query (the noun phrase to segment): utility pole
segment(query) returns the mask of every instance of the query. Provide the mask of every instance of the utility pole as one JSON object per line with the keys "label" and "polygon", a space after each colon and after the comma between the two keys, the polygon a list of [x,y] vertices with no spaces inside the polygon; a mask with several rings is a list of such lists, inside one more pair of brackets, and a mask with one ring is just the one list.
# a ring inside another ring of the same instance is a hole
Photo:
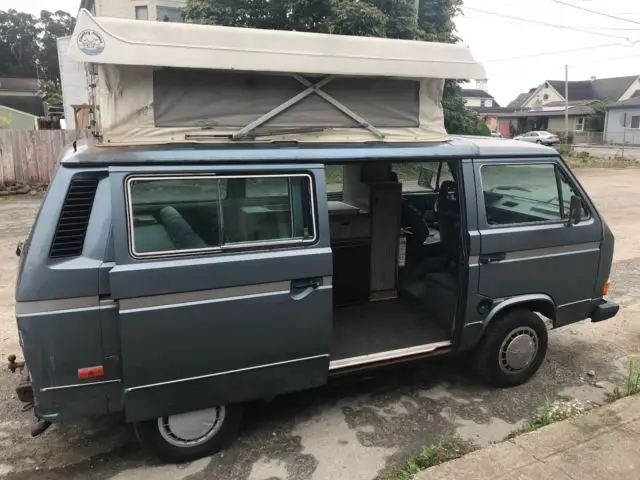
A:
{"label": "utility pole", "polygon": [[420,0],[414,0],[414,7],[413,5],[414,11],[414,23],[416,27],[418,26],[419,22],[419,16]]}
{"label": "utility pole", "polygon": [[568,138],[569,130],[569,102],[568,97],[569,99],[569,94],[568,65],[565,65],[565,123],[565,143],[568,144],[569,142],[569,136]]}

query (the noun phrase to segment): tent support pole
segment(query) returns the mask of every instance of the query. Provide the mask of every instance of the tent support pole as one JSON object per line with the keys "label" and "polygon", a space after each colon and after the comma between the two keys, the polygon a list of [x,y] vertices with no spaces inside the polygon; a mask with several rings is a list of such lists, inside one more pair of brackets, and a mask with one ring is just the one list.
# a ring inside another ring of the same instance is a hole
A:
{"label": "tent support pole", "polygon": [[302,84],[310,88],[314,88],[314,92],[319,96],[339,110],[343,113],[357,122],[368,130],[374,135],[380,139],[384,139],[384,134],[374,126],[356,113],[351,110],[340,102],[321,90],[317,85],[314,85],[305,78],[295,74],[294,78]]}
{"label": "tent support pole", "polygon": [[288,100],[261,117],[257,119],[232,135],[232,139],[236,140],[248,137],[251,132],[262,125],[312,94],[317,93],[319,89],[335,79],[335,76],[328,76],[321,80],[315,85],[308,82],[307,89],[301,92],[297,95]]}

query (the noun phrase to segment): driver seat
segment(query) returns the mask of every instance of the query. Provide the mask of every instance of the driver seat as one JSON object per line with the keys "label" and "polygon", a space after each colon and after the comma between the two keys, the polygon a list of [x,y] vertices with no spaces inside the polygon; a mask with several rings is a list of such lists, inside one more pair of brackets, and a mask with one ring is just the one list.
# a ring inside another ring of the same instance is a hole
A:
{"label": "driver seat", "polygon": [[449,261],[457,261],[460,244],[460,209],[457,184],[452,181],[445,181],[440,185],[438,200],[438,208],[436,214],[437,221],[439,226],[442,244],[446,251],[447,255]]}

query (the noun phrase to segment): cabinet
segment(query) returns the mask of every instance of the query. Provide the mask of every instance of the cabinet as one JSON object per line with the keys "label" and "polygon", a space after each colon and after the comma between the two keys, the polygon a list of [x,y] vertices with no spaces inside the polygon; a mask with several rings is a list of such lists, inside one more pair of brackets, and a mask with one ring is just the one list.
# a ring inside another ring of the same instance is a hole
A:
{"label": "cabinet", "polygon": [[397,298],[398,258],[399,238],[401,226],[402,192],[402,185],[396,182],[372,183],[370,193],[371,241],[370,279],[371,300],[382,300]]}

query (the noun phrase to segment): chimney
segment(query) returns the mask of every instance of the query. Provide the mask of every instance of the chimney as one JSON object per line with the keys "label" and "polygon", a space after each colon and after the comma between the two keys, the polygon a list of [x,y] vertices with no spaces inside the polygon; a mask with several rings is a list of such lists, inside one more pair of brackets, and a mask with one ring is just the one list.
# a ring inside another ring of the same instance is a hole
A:
{"label": "chimney", "polygon": [[476,88],[480,90],[483,90],[488,92],[488,79],[478,79],[480,80],[476,80]]}

